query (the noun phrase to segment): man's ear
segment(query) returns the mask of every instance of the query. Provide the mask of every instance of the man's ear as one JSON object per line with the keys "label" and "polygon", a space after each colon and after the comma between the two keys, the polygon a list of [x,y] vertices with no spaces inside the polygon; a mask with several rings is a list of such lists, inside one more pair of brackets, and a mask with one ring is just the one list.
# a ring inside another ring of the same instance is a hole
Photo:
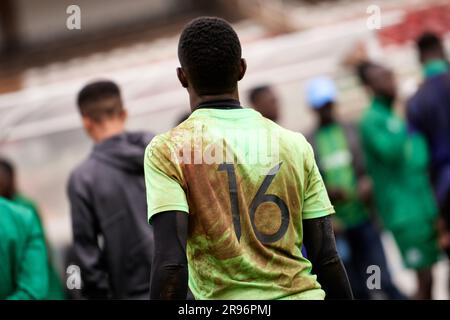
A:
{"label": "man's ear", "polygon": [[122,121],[126,121],[128,117],[128,113],[127,109],[122,109],[120,113],[120,117]]}
{"label": "man's ear", "polygon": [[188,83],[187,78],[185,74],[183,69],[180,67],[178,67],[177,70],[177,76],[183,88],[188,88]]}
{"label": "man's ear", "polygon": [[92,120],[90,118],[83,116],[82,119],[82,121],[84,128],[88,129],[88,128],[92,127]]}
{"label": "man's ear", "polygon": [[242,80],[246,72],[247,68],[247,64],[245,59],[241,58],[240,63],[240,71],[238,81]]}
{"label": "man's ear", "polygon": [[94,130],[95,125],[95,121],[92,119],[86,116],[82,116],[82,120],[83,126],[86,132],[89,134]]}

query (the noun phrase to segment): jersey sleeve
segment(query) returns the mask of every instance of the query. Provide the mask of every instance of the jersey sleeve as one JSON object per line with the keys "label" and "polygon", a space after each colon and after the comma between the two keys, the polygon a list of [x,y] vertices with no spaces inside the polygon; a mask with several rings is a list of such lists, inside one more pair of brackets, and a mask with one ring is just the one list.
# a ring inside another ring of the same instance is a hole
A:
{"label": "jersey sleeve", "polygon": [[182,186],[183,185],[179,166],[176,161],[176,159],[172,159],[170,146],[165,139],[160,136],[156,136],[146,149],[144,163],[146,191],[148,214],[148,219],[151,224],[151,217],[158,213],[168,211],[180,211],[188,213],[189,208],[185,192]]}
{"label": "jersey sleeve", "polygon": [[27,211],[23,211],[24,221],[24,227],[23,232],[26,237],[25,245],[18,254],[18,265],[15,277],[16,286],[15,291],[6,299],[10,300],[38,300],[45,299],[48,294],[48,285],[49,281],[48,266],[47,251],[43,231],[37,216],[26,208],[19,208]]}
{"label": "jersey sleeve", "polygon": [[302,214],[303,219],[313,219],[323,217],[334,213],[334,210],[329,199],[324,183],[314,158],[314,154],[311,146],[308,142],[304,160],[305,162],[304,166],[305,170],[304,199]]}

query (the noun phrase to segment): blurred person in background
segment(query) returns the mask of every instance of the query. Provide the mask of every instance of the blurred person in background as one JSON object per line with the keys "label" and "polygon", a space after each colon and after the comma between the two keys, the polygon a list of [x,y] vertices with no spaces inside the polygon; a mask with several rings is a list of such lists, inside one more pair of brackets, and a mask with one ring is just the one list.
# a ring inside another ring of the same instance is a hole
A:
{"label": "blurred person in background", "polygon": [[440,225],[441,234],[440,241],[441,246],[450,259],[450,81],[449,64],[446,58],[444,47],[439,37],[432,33],[424,33],[417,41],[418,52],[423,71],[424,81],[415,94],[408,103],[407,114],[411,131],[421,133],[427,141],[430,154],[430,167],[432,181],[439,204],[442,218]]}
{"label": "blurred person in background", "polygon": [[[0,300],[6,299],[11,300],[23,300],[46,299],[48,296],[49,285],[48,264],[48,259],[45,241],[40,222],[37,215],[30,210],[22,206],[13,203],[4,198],[0,197],[0,296]],[[4,181],[0,178],[0,182]]]}
{"label": "blurred person in background", "polygon": [[[149,222],[153,225],[155,234],[155,252],[152,269],[151,299],[185,299],[188,284],[196,299],[322,299],[326,296],[330,299],[352,299],[352,294],[345,270],[337,253],[329,215],[334,212],[314,160],[312,149],[301,134],[283,129],[251,108],[243,108],[239,101],[238,82],[245,76],[246,66],[238,36],[229,23],[219,18],[201,17],[190,22],[184,29],[179,39],[178,54],[181,66],[177,70],[178,79],[188,93],[192,114],[179,126],[154,138],[146,150],[145,165]],[[272,133],[279,136],[280,153],[276,147],[264,151],[275,153],[276,163],[270,164],[240,162],[236,165],[234,159],[243,159],[248,150],[259,151],[254,149],[258,140],[248,139],[244,132]],[[228,163],[216,158],[211,164],[208,159],[191,162],[193,154],[205,154],[209,145],[222,149],[223,144],[229,145],[232,158]],[[173,155],[185,145],[189,148],[181,160]],[[303,242],[308,250],[308,259],[302,256],[300,248]],[[191,149],[192,141],[202,141],[198,148]],[[198,127],[202,128],[201,136],[196,136]]]}
{"label": "blurred person in background", "polygon": [[249,91],[248,98],[252,108],[261,113],[265,117],[273,122],[278,123],[279,119],[279,100],[272,87],[268,85],[264,85],[253,88]]}
{"label": "blurred person in background", "polygon": [[[309,81],[306,90],[307,102],[314,112],[318,120],[318,125],[308,139],[313,147],[319,169],[323,177],[328,193],[336,211],[336,217],[350,249],[349,269],[354,272],[349,275],[355,297],[359,299],[369,299],[377,294],[384,298],[391,299],[405,299],[393,283],[391,278],[379,233],[369,217],[371,193],[371,185],[366,173],[357,128],[354,124],[341,122],[335,114],[337,90],[333,81],[327,77],[318,77]],[[366,285],[368,266],[377,265],[381,270],[381,290],[369,290]]]}
{"label": "blurred person in background", "polygon": [[145,148],[154,135],[148,132],[125,132],[127,112],[123,104],[119,87],[112,81],[98,81],[86,85],[78,94],[77,103],[85,131],[95,144],[88,157],[71,173],[68,185],[68,193],[71,209],[75,260],[79,263],[83,285],[82,292],[86,299],[148,299],[149,291],[150,269],[153,250],[153,233],[146,221],[146,203],[143,165]]}
{"label": "blurred person in background", "polygon": [[[30,211],[35,216],[42,234],[43,234],[45,239],[45,233],[39,212],[36,203],[25,196],[17,190],[16,181],[16,174],[14,166],[11,162],[4,158],[0,158],[0,197],[3,197],[9,200],[13,203]],[[48,293],[45,299],[52,300],[59,300],[65,298],[64,291],[60,278],[53,264],[50,253],[51,249],[46,240],[47,250],[49,256],[48,263],[48,274],[49,280]]]}
{"label": "blurred person in background", "polygon": [[185,112],[183,113],[179,116],[178,117],[175,123],[175,127],[176,126],[180,124],[189,118],[189,117],[191,113],[192,112]]}
{"label": "blurred person in background", "polygon": [[371,103],[364,113],[360,123],[360,133],[368,172],[373,180],[374,192],[378,212],[380,216],[384,227],[391,232],[400,250],[405,266],[416,271],[418,287],[415,299],[431,299],[432,281],[431,267],[439,258],[440,252],[437,242],[437,205],[431,187],[427,170],[428,162],[428,155],[427,148],[424,138],[418,134],[409,134],[404,120],[395,114],[394,106],[397,90],[393,72],[385,67],[369,62],[363,62],[357,66],[358,76],[368,91],[371,97]]}

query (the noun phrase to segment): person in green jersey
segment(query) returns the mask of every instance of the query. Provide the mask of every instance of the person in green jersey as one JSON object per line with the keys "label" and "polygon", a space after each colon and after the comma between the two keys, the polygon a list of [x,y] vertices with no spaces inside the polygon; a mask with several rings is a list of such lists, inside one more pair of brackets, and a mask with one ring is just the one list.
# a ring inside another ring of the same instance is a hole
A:
{"label": "person in green jersey", "polygon": [[[334,212],[315,162],[312,148],[301,134],[284,129],[251,108],[241,108],[237,82],[242,79],[246,70],[246,62],[241,57],[241,48],[238,36],[229,24],[220,18],[203,17],[191,21],[184,29],[179,40],[178,53],[181,67],[177,69],[178,79],[189,95],[192,113],[187,120],[168,132],[155,137],[147,148],[144,161],[149,221],[154,227],[155,253],[152,266],[150,295],[152,299],[185,299],[188,285],[196,299],[325,299],[342,299],[353,298],[344,267],[337,253],[329,215]],[[300,253],[303,242],[308,250],[308,260]]]}
{"label": "person in green jersey", "polygon": [[34,213],[22,206],[17,205],[9,201],[4,198],[0,197],[0,295],[0,299],[15,300],[44,299],[47,297],[49,280],[47,264],[47,255],[45,241],[39,221]]}
{"label": "person in green jersey", "polygon": [[[17,191],[14,166],[10,161],[0,158],[0,196],[5,198],[17,205],[27,209],[36,216],[40,228],[45,237],[44,230],[36,203],[19,192]],[[50,300],[61,300],[65,298],[63,286],[60,277],[49,257],[48,262],[49,290],[45,299]],[[49,250],[47,244],[47,252]]]}
{"label": "person in green jersey", "polygon": [[[364,166],[357,129],[352,123],[344,123],[337,118],[335,114],[337,91],[335,84],[329,77],[317,77],[308,82],[306,90],[307,103],[311,107],[318,119],[318,124],[308,139],[314,150],[319,169],[322,175],[331,200],[335,206],[336,217],[343,232],[343,237],[350,247],[351,252],[347,270],[354,271],[349,273],[351,285],[356,298],[361,299],[379,298],[396,299],[405,299],[393,283],[390,274],[379,233],[369,217],[371,193],[371,185]],[[379,266],[382,271],[379,288],[369,289],[366,284],[368,267],[374,265]]]}
{"label": "person in green jersey", "polygon": [[417,299],[431,299],[432,278],[431,267],[438,260],[440,253],[437,242],[437,230],[436,226],[438,209],[432,190],[427,172],[428,158],[427,148],[423,137],[417,133],[408,133],[404,120],[395,114],[393,107],[396,95],[396,85],[392,71],[380,65],[368,62],[363,62],[358,67],[358,75],[372,97],[371,104],[363,114],[360,124],[360,134],[368,171],[373,181],[375,198],[379,214],[386,229],[391,231],[400,250],[405,266],[416,271],[418,282]]}

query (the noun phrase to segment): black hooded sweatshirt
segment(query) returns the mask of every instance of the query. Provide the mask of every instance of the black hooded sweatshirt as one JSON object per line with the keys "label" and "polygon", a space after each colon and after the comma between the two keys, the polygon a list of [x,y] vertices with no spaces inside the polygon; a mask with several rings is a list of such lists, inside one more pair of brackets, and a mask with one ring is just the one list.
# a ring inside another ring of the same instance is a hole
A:
{"label": "black hooded sweatshirt", "polygon": [[150,265],[153,251],[153,233],[147,221],[147,211],[143,163],[145,148],[153,137],[151,133],[137,132],[127,132],[112,137],[95,145],[88,158],[77,167],[71,174],[68,185],[68,195],[70,199],[75,260],[79,265],[83,284],[82,291],[84,297],[90,299],[100,298],[125,299],[149,298]]}

